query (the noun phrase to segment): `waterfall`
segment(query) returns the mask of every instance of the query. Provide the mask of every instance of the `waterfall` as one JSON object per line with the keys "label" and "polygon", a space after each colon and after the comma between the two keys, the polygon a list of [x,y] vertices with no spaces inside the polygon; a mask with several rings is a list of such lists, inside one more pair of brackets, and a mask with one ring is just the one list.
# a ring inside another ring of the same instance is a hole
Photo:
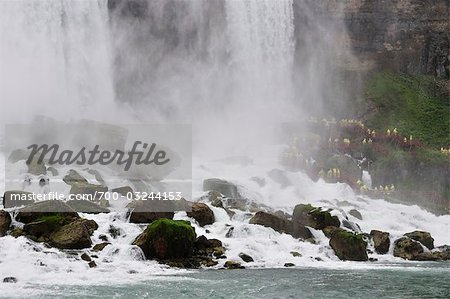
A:
{"label": "waterfall", "polygon": [[109,105],[113,100],[111,53],[109,46],[109,35],[107,1],[79,1],[57,0],[48,1],[32,0],[0,1],[0,60],[1,68],[0,75],[1,89],[0,93],[2,100],[8,103],[3,111],[2,117],[11,122],[26,120],[32,115],[37,113],[54,117],[61,117],[85,115],[105,105]]}
{"label": "waterfall", "polygon": [[293,0],[287,0],[274,1],[268,0],[264,1],[254,0],[245,1],[227,0],[226,5],[228,48],[230,55],[230,63],[235,76],[236,82],[237,97],[241,98],[241,102],[250,102],[254,108],[260,105],[269,111],[283,110],[283,106],[292,96],[292,75],[295,44],[294,45]]}

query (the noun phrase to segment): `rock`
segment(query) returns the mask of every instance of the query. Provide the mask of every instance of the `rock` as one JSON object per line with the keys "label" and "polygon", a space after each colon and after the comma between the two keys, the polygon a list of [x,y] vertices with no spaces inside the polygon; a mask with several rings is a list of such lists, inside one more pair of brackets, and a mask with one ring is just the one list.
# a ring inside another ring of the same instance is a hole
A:
{"label": "rock", "polygon": [[88,262],[92,261],[91,257],[86,253],[84,253],[81,255],[81,259]]}
{"label": "rock", "polygon": [[156,220],[161,219],[173,219],[174,215],[174,212],[136,212],[132,211],[130,215],[130,223],[150,223]]}
{"label": "rock", "polygon": [[89,229],[90,231],[92,223],[81,219],[73,222],[64,226],[56,232],[50,236],[49,244],[54,247],[62,249],[77,249],[90,248],[92,243],[91,242]]}
{"label": "rock", "polygon": [[239,263],[240,262],[230,260],[225,262],[224,267],[231,270],[232,269],[244,269],[246,268]]}
{"label": "rock", "polygon": [[70,170],[69,170],[67,174],[63,177],[63,181],[67,184],[72,186],[74,184],[81,183],[88,184],[88,180],[83,177],[76,171],[72,169]]}
{"label": "rock", "polygon": [[120,228],[118,228],[112,225],[110,225],[108,231],[108,233],[114,238],[112,239],[116,239],[116,238],[121,235],[121,231]]}
{"label": "rock", "polygon": [[222,246],[219,247],[214,247],[213,256],[220,259],[221,258],[226,258],[225,254],[224,256],[225,250]]}
{"label": "rock", "polygon": [[227,238],[231,238],[233,235],[234,227],[230,227],[225,236]]}
{"label": "rock", "polygon": [[[101,193],[102,194],[107,193],[108,189],[108,188],[102,185],[98,185],[82,182],[71,182],[71,185],[70,194],[84,196],[92,196],[92,200],[98,200],[102,199]],[[110,203],[108,202],[106,201],[106,203]]]}
{"label": "rock", "polygon": [[187,216],[195,219],[199,224],[202,227],[206,225],[213,224],[215,219],[214,218],[214,214],[213,212],[206,204],[202,203],[196,203],[192,205],[192,210],[191,212],[187,212]]}
{"label": "rock", "polygon": [[105,242],[108,242],[108,238],[105,234],[101,234],[100,236],[99,234],[99,239]]}
{"label": "rock", "polygon": [[52,176],[57,176],[59,173],[57,169],[51,166],[47,168],[47,172],[50,172]]}
{"label": "rock", "polygon": [[286,263],[285,262],[284,267],[293,267],[296,265],[292,263]]}
{"label": "rock", "polygon": [[95,261],[90,261],[88,264],[88,265],[90,268],[94,268],[98,266],[96,265]]}
{"label": "rock", "polygon": [[70,222],[64,217],[60,215],[54,214],[56,215],[44,216],[40,217],[35,221],[30,223],[24,224],[23,231],[26,235],[35,240],[39,240],[41,238],[45,238],[40,241],[45,241],[51,234],[57,231]]}
{"label": "rock", "polygon": [[239,255],[239,256],[243,261],[247,263],[252,262],[254,262],[254,259],[250,256],[246,254],[241,252]]}
{"label": "rock", "polygon": [[211,204],[213,207],[224,208],[222,199],[222,194],[216,191],[209,191],[207,197],[207,198],[211,203]]}
{"label": "rock", "polygon": [[0,210],[0,237],[1,237],[5,236],[7,231],[9,230],[11,223],[12,220],[10,214],[7,212],[3,210]]}
{"label": "rock", "polygon": [[95,245],[94,246],[92,250],[96,252],[102,251],[105,247],[111,244],[112,243],[106,242],[102,242],[104,243],[100,243]]}
{"label": "rock", "polygon": [[42,161],[39,162],[39,157],[40,156],[36,155],[30,160],[32,161],[28,161],[28,158],[26,163],[28,167],[28,173],[35,175],[45,175],[46,173],[46,167],[44,162]]}
{"label": "rock", "polygon": [[333,226],[328,226],[326,227],[322,230],[325,236],[329,238],[331,238],[331,236],[336,230],[340,230],[340,228]]}
{"label": "rock", "polygon": [[302,256],[299,252],[295,251],[291,251],[290,254],[294,257],[301,257]]}
{"label": "rock", "polygon": [[218,262],[213,260],[211,257],[203,256],[194,256],[196,257],[192,257],[180,259],[174,259],[165,261],[163,262],[171,267],[194,269],[200,268],[201,266],[210,267],[214,266],[218,264]]}
{"label": "rock", "polygon": [[370,233],[371,238],[372,237],[374,244],[375,251],[379,254],[384,254],[388,253],[390,245],[390,235],[389,233],[376,230],[372,230]]}
{"label": "rock", "polygon": [[93,220],[83,219],[79,220],[84,224],[88,231],[89,235],[91,235],[95,232],[94,231],[98,229],[98,224]]}
{"label": "rock", "polygon": [[283,233],[288,233],[288,234],[292,233],[293,229],[292,222],[283,218],[274,215],[266,212],[260,211],[259,211],[250,219],[249,223],[252,224],[256,224],[271,228],[278,232]]}
{"label": "rock", "polygon": [[33,193],[24,191],[15,190],[11,190],[9,191],[5,191],[3,197],[3,207],[6,208],[10,208],[24,206],[32,204],[35,202],[33,198]]}
{"label": "rock", "polygon": [[367,261],[368,259],[366,249],[367,243],[363,239],[362,235],[357,235],[342,229],[336,229],[332,234],[329,243],[338,258],[342,260],[361,261]]}
{"label": "rock", "polygon": [[402,237],[394,242],[394,253],[393,251],[394,256],[409,260],[413,260],[420,254],[424,251],[421,244],[418,242],[407,237]]}
{"label": "rock", "polygon": [[430,233],[423,231],[415,231],[408,233],[404,234],[404,236],[406,236],[414,240],[418,241],[426,247],[431,250],[434,249],[434,239],[432,238]]}
{"label": "rock", "polygon": [[141,248],[144,254],[147,259],[152,259],[154,258],[162,260],[183,258],[190,257],[194,251],[195,231],[189,222],[180,220],[172,220],[163,218],[154,221],[136,238],[132,244]]}
{"label": "rock", "polygon": [[96,203],[90,201],[84,200],[69,200],[71,201],[67,201],[67,205],[77,212],[92,214],[107,213],[111,212],[110,211],[110,210],[104,207],[103,207]]}
{"label": "rock", "polygon": [[115,188],[110,191],[117,193],[118,193],[123,196],[132,199],[130,198],[134,198],[134,193],[133,189],[129,186],[125,186],[121,187]]}
{"label": "rock", "polygon": [[338,227],[340,226],[340,222],[337,216],[333,216],[327,211],[323,211],[319,208],[314,207],[309,204],[308,205],[300,204],[295,206],[292,218],[294,225],[309,226],[313,228],[321,230],[328,226],[333,226]]}
{"label": "rock", "polygon": [[215,239],[207,239],[204,235],[200,235],[195,241],[194,244],[194,254],[197,255],[202,255],[209,256],[213,254],[216,249],[220,250],[219,248],[223,249],[221,240]]}
{"label": "rock", "polygon": [[17,278],[13,277],[6,277],[3,279],[3,283],[17,283],[18,279],[17,281]]}
{"label": "rock", "polygon": [[55,216],[57,215],[65,218],[68,223],[75,219],[79,218],[78,214],[69,206],[65,203],[61,201],[57,200],[47,201],[38,202],[20,209],[16,216],[16,220],[20,222],[28,223],[34,222],[39,220],[39,218],[50,216]]}
{"label": "rock", "polygon": [[358,224],[354,222],[344,219],[342,222],[343,227],[344,227],[355,232],[360,233],[361,231],[361,230]]}
{"label": "rock", "polygon": [[375,262],[379,260],[376,258],[371,258],[373,257],[369,258],[369,262]]}
{"label": "rock", "polygon": [[17,238],[23,235],[24,235],[24,233],[22,229],[23,228],[16,227],[11,230],[10,235],[15,238]]}
{"label": "rock", "polygon": [[204,180],[203,185],[203,191],[214,191],[218,192],[228,198],[240,198],[240,196],[237,189],[237,186],[227,181],[215,178],[210,178],[212,179],[208,179]]}
{"label": "rock", "polygon": [[361,213],[357,210],[355,209],[351,209],[348,213],[352,216],[360,220],[363,220]]}

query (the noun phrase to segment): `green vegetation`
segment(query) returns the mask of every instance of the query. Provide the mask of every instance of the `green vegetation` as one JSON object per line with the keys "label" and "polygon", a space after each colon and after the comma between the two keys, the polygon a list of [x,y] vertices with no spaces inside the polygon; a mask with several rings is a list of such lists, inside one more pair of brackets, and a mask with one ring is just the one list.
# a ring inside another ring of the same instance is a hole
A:
{"label": "green vegetation", "polygon": [[57,226],[62,226],[67,224],[70,223],[67,218],[60,214],[57,213],[53,215],[48,215],[40,217],[35,221],[43,221],[49,224],[51,224]]}
{"label": "green vegetation", "polygon": [[366,121],[366,125],[384,133],[387,129],[397,128],[400,133],[405,136],[412,135],[426,144],[435,148],[446,147],[450,146],[450,107],[448,99],[438,92],[435,91],[440,88],[436,83],[434,78],[425,76],[411,76],[389,73],[377,73],[368,81],[366,89],[366,98],[374,104],[376,113]]}
{"label": "green vegetation", "polygon": [[148,225],[147,230],[148,234],[154,236],[161,235],[170,238],[178,238],[183,237],[193,241],[195,238],[195,232],[192,226],[188,221],[180,220],[173,220],[162,218],[154,221]]}

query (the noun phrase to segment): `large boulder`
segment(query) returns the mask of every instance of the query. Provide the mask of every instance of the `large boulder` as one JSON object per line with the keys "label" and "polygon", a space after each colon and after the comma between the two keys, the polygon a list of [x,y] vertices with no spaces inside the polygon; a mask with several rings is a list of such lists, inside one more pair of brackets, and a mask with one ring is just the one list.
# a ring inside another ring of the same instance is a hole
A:
{"label": "large boulder", "polygon": [[370,233],[371,238],[372,237],[374,245],[375,251],[379,254],[384,254],[388,253],[390,245],[390,235],[389,233],[376,230],[372,230]]}
{"label": "large boulder", "polygon": [[141,248],[144,254],[147,259],[158,259],[162,260],[186,258],[191,256],[193,253],[195,237],[195,233],[194,229],[189,222],[181,220],[172,220],[163,218],[154,221],[136,238],[132,244]]}
{"label": "large boulder", "polygon": [[203,190],[206,191],[215,191],[220,193],[229,198],[240,198],[240,196],[237,189],[237,186],[227,181],[215,178],[212,178],[204,180],[203,185]]}
{"label": "large boulder", "polygon": [[12,220],[10,214],[7,212],[3,210],[0,210],[0,237],[5,236],[7,231],[9,230],[11,223]]}
{"label": "large boulder", "polygon": [[363,240],[363,236],[360,234],[354,234],[348,231],[341,229],[336,229],[331,235],[329,243],[338,258],[342,260],[361,261],[367,261],[368,259],[366,249],[367,243]]}
{"label": "large boulder", "polygon": [[10,208],[24,206],[32,204],[35,202],[33,197],[33,193],[24,191],[15,190],[11,190],[9,191],[5,191],[3,197],[3,207],[6,208]]}
{"label": "large boulder", "polygon": [[250,219],[249,224],[256,224],[271,228],[278,232],[283,233],[291,234],[294,238],[300,238],[305,240],[313,237],[312,233],[305,227],[300,225],[296,225],[291,221],[284,217],[282,217],[265,212],[259,211]]}
{"label": "large boulder", "polygon": [[33,204],[20,209],[15,218],[18,222],[29,223],[34,222],[39,220],[39,218],[58,215],[63,217],[69,222],[75,219],[79,218],[78,213],[69,206],[64,202],[57,200],[50,201],[37,202]]}
{"label": "large boulder", "polygon": [[94,202],[89,201],[85,200],[69,200],[71,201],[67,201],[67,205],[77,212],[92,214],[107,213],[111,212],[108,208],[100,206],[100,205]]}
{"label": "large boulder", "polygon": [[50,236],[49,243],[51,246],[62,249],[77,249],[90,248],[92,244],[90,237],[93,231],[98,225],[91,220],[79,219],[62,227],[57,231]]}
{"label": "large boulder", "polygon": [[286,219],[266,212],[260,211],[259,210],[249,221],[250,224],[255,224],[260,225],[271,228],[278,232],[283,233],[291,234],[293,230],[293,227],[292,222]]}
{"label": "large boulder", "polygon": [[70,223],[66,217],[56,214],[54,215],[42,216],[35,221],[25,224],[23,228],[25,235],[36,241],[47,241],[51,234],[57,231],[65,225]]}
{"label": "large boulder", "polygon": [[156,220],[161,219],[173,219],[174,215],[174,212],[138,212],[132,211],[130,214],[130,223],[150,223]]}
{"label": "large boulder", "polygon": [[422,245],[418,242],[414,240],[407,237],[402,237],[394,242],[394,253],[393,251],[394,256],[404,258],[402,259],[412,260],[416,259],[417,256],[424,252]]}
{"label": "large boulder", "polygon": [[192,210],[191,212],[187,212],[187,216],[190,217],[194,218],[199,224],[202,227],[206,225],[213,224],[215,219],[213,211],[205,204],[203,203],[196,203],[192,205]]}
{"label": "large boulder", "polygon": [[423,231],[415,231],[408,233],[407,233],[403,235],[419,242],[429,249],[432,250],[434,247],[434,240],[431,235],[430,233]]}
{"label": "large boulder", "polygon": [[315,229],[319,229],[321,230],[328,226],[333,226],[338,227],[340,226],[340,222],[337,216],[333,216],[327,211],[323,211],[320,207],[316,208],[309,204],[300,204],[295,206],[292,218],[294,225],[309,226]]}
{"label": "large boulder", "polygon": [[39,156],[35,155],[29,162],[27,158],[27,162],[26,163],[28,167],[28,173],[35,175],[45,175],[46,173],[46,167],[44,162],[43,161],[39,161]]}

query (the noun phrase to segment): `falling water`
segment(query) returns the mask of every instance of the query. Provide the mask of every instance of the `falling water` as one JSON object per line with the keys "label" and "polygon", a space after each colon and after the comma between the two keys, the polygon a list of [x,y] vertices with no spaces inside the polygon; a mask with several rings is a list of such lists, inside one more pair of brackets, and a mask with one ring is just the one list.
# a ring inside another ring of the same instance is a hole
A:
{"label": "falling water", "polygon": [[28,120],[32,115],[37,113],[58,118],[63,117],[84,115],[89,112],[93,115],[99,112],[99,107],[110,104],[113,100],[111,58],[106,0],[92,1],[78,1],[56,0],[49,1],[31,0],[25,1],[0,1],[0,65],[1,98],[8,103],[3,116],[10,122]]}

